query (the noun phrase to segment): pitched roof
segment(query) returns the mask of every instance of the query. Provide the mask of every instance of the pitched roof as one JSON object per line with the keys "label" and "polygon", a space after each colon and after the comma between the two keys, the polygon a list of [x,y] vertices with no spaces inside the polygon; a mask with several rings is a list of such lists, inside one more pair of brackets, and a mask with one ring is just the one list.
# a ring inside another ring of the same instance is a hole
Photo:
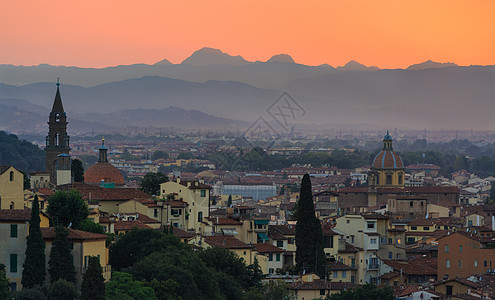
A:
{"label": "pitched roof", "polygon": [[240,220],[229,218],[223,218],[219,217],[215,218],[216,217],[213,217],[209,218],[206,219],[210,220],[215,225],[242,225],[242,223]]}
{"label": "pitched roof", "polygon": [[275,230],[276,231],[283,235],[295,235],[296,233],[296,226],[294,225],[269,225],[269,229]]}
{"label": "pitched roof", "polygon": [[119,221],[115,223],[114,228],[115,231],[126,231],[134,229],[132,228],[147,229],[151,229],[153,228],[149,226],[140,221],[136,220],[133,220],[129,221]]}
{"label": "pitched roof", "polygon": [[232,236],[205,236],[204,239],[205,243],[213,247],[217,247],[229,249],[246,249],[251,248],[251,246],[243,242]]}
{"label": "pitched roof", "polygon": [[328,282],[327,280],[323,279],[316,279],[311,282],[299,282],[293,283],[290,285],[290,289],[299,290],[342,290],[352,288],[356,285],[351,283],[345,282]]}
{"label": "pitched roof", "polygon": [[260,253],[279,253],[284,252],[284,250],[273,245],[269,243],[258,243],[254,245],[256,251],[257,251]]}
{"label": "pitched roof", "polygon": [[[195,236],[196,234],[185,231],[176,227],[172,226],[173,230],[173,234],[178,237],[181,238],[191,238]],[[170,227],[169,225],[168,227]]]}
{"label": "pitched roof", "polygon": [[407,275],[428,275],[437,276],[437,259],[426,257],[428,258],[420,258],[413,260],[409,260],[405,261],[401,260],[384,260],[384,263],[391,267],[398,272],[402,272]]}
{"label": "pitched roof", "polygon": [[1,165],[0,168],[0,174],[2,174],[12,166]]}
{"label": "pitched roof", "polygon": [[31,216],[31,209],[27,208],[23,209],[0,209],[0,221],[29,221]]}
{"label": "pitched roof", "polygon": [[336,261],[335,262],[331,262],[327,263],[328,269],[331,270],[352,270],[353,268],[340,262]]}
{"label": "pitched roof", "polygon": [[[69,232],[68,239],[71,240],[90,240],[107,239],[108,237],[107,235],[77,230],[69,228]],[[56,235],[55,231],[55,227],[50,227],[46,228],[41,228],[42,234],[43,239],[55,239]]]}

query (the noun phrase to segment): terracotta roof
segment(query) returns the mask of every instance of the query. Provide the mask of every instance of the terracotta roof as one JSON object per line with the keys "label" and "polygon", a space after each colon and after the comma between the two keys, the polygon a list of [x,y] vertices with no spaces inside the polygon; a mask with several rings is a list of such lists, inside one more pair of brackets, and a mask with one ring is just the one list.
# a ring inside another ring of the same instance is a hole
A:
{"label": "terracotta roof", "polygon": [[391,271],[393,272],[386,273],[381,276],[382,279],[389,280],[394,278],[400,275],[400,273],[399,272]]}
{"label": "terracotta roof", "polygon": [[50,188],[39,188],[37,191],[37,192],[47,196],[51,196],[54,192],[54,190]]}
{"label": "terracotta roof", "polygon": [[81,183],[73,183],[69,184],[63,185],[57,187],[57,189],[66,191],[70,191],[71,189],[75,189],[81,193],[84,199],[91,200],[128,200],[135,199],[139,201],[148,201],[152,199],[151,196],[137,189],[131,188],[104,188],[87,184]]}
{"label": "terracotta roof", "polygon": [[426,275],[437,276],[437,259],[427,257],[425,258],[418,258],[414,260],[409,260],[405,261],[401,260],[384,260],[384,263],[391,267],[398,272],[402,272],[407,275]]}
{"label": "terracotta roof", "polygon": [[299,290],[342,290],[352,288],[356,285],[346,282],[328,282],[327,280],[323,279],[317,279],[312,282],[299,282],[293,283],[290,285],[290,289]]}
{"label": "terracotta roof", "polygon": [[[197,181],[187,180],[180,180],[180,184],[189,188],[190,189],[211,189],[211,186],[201,183]],[[188,184],[188,183],[190,183],[189,187]]]}
{"label": "terracotta roof", "polygon": [[126,231],[134,229],[132,228],[147,229],[151,229],[153,228],[149,226],[140,221],[136,220],[131,220],[133,221],[119,221],[115,223],[114,228],[115,231]]}
{"label": "terracotta roof", "polygon": [[356,247],[351,244],[347,242],[346,241],[345,248],[346,249],[340,250],[339,249],[339,253],[355,253],[361,251],[362,249],[358,247]]}
{"label": "terracotta roof", "polygon": [[229,218],[225,218],[217,217],[219,218],[212,217],[210,217],[205,219],[211,220],[214,225],[242,225],[242,223],[240,220]]}
{"label": "terracotta roof", "polygon": [[328,269],[331,270],[352,270],[353,268],[340,262],[336,261],[335,262],[331,262],[327,263]]}
{"label": "terracotta roof", "polygon": [[123,176],[121,172],[116,167],[109,163],[104,163],[98,162],[87,169],[84,174],[84,181],[88,183],[99,184],[102,180],[106,183],[114,183],[118,185],[122,185],[125,184]]}
{"label": "terracotta roof", "polygon": [[187,207],[188,205],[188,203],[180,200],[172,200],[168,201],[163,201],[163,204],[171,207],[175,207],[180,208]]}
{"label": "terracotta roof", "polygon": [[196,234],[185,231],[176,227],[173,227],[172,226],[174,235],[180,238],[193,238]]}
{"label": "terracotta roof", "polygon": [[231,249],[247,249],[252,247],[248,245],[232,236],[205,236],[204,239],[205,243],[213,247],[217,247]]}
{"label": "terracotta roof", "polygon": [[254,245],[256,251],[257,251],[260,253],[279,253],[284,252],[284,250],[273,245],[269,243],[258,243]]}
{"label": "terracotta roof", "polygon": [[386,149],[387,150],[383,150],[376,155],[373,161],[372,166],[373,168],[378,169],[400,169],[404,168],[404,165],[402,159],[397,153],[392,150]]}
{"label": "terracotta roof", "polygon": [[296,233],[296,226],[294,225],[269,225],[269,229],[271,229],[278,232],[283,235],[295,235]]}
{"label": "terracotta roof", "polygon": [[268,231],[268,235],[270,239],[275,240],[285,240],[289,239],[277,231],[269,228]]}
{"label": "terracotta roof", "polygon": [[[88,240],[103,239],[107,239],[108,237],[107,235],[83,231],[72,229],[69,228],[69,234],[68,236],[69,240]],[[55,227],[51,227],[47,228],[41,228],[42,234],[43,239],[55,239],[56,235],[55,231]]]}
{"label": "terracotta roof", "polygon": [[12,209],[14,210],[8,209],[0,209],[0,222],[3,221],[29,221],[31,216],[31,209],[26,208],[24,209]]}

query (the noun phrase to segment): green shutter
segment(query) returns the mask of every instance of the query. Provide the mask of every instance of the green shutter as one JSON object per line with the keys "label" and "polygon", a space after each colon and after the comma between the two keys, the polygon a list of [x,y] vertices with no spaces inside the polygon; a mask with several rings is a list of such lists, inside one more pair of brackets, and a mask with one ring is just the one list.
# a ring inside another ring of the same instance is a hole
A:
{"label": "green shutter", "polygon": [[17,271],[17,254],[10,254],[10,272],[12,273],[16,273]]}
{"label": "green shutter", "polygon": [[16,224],[11,224],[11,235],[9,235],[13,238],[17,238],[18,236],[18,225]]}

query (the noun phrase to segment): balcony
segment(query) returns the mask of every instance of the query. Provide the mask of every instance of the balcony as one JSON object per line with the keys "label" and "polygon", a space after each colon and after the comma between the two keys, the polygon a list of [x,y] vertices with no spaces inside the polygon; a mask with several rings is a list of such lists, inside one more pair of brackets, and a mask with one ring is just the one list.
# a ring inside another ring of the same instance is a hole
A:
{"label": "balcony", "polygon": [[368,266],[367,270],[378,270],[379,268],[379,264],[377,263],[371,263],[369,264],[368,265]]}

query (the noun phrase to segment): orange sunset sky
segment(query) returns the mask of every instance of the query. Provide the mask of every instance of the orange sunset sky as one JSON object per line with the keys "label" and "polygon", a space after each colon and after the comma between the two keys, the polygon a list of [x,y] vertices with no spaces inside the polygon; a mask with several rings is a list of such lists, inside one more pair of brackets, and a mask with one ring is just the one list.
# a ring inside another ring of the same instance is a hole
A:
{"label": "orange sunset sky", "polygon": [[134,1],[52,0],[0,0],[0,64],[33,65],[43,63],[89,67],[102,67],[122,64],[145,63],[151,64],[166,58],[175,63],[179,63],[193,52],[205,46],[219,49],[232,55],[240,55],[252,61],[269,59],[273,54],[289,53],[296,62],[311,65],[327,63],[333,66],[340,66],[353,59],[367,65],[373,65],[383,68],[400,68],[429,59],[440,62],[452,62],[462,65],[495,65],[495,0],[345,0],[299,1],[257,0],[205,1],[181,0],[177,1],[149,0]]}

